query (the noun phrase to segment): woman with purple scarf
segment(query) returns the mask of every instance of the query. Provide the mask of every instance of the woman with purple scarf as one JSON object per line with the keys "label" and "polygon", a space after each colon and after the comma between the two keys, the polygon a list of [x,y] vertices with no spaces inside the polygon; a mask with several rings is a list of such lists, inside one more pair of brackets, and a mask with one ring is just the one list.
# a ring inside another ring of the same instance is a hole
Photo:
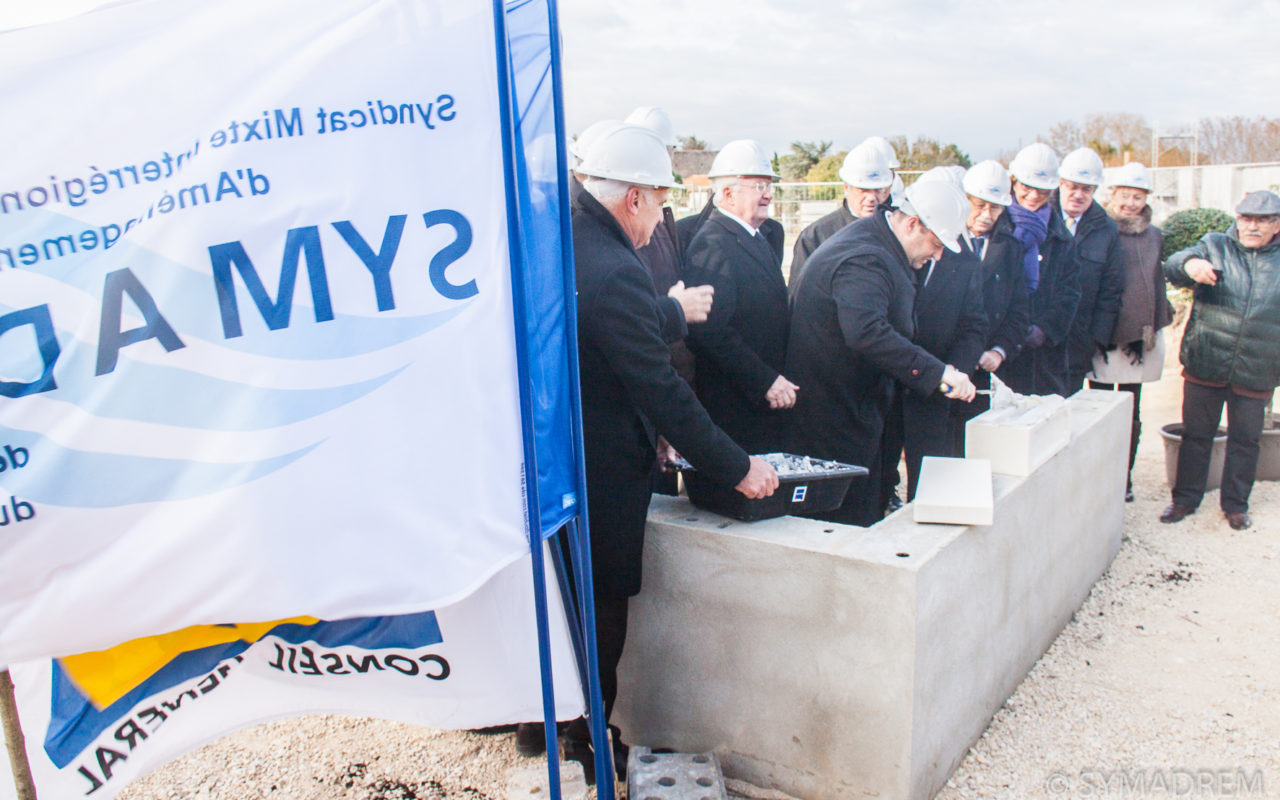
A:
{"label": "woman with purple scarf", "polygon": [[1064,395],[1068,386],[1066,340],[1081,294],[1071,236],[1059,215],[1051,213],[1048,197],[1058,185],[1058,157],[1048,145],[1035,143],[1020,151],[1009,166],[1013,179],[1013,201],[1008,208],[1014,235],[1025,247],[1023,265],[1030,309],[1030,324],[1018,354],[1007,359],[996,374],[1017,393],[1038,395],[1055,394]]}

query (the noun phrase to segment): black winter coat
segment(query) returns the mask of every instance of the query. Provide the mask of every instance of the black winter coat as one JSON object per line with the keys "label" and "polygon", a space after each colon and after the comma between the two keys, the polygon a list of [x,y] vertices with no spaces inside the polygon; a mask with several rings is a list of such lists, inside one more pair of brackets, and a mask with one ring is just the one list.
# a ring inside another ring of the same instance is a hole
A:
{"label": "black winter coat", "polygon": [[572,220],[577,288],[580,377],[593,563],[596,591],[605,596],[631,596],[640,590],[640,562],[649,492],[650,471],[655,459],[652,432],[663,435],[683,456],[712,479],[733,486],[749,472],[748,455],[713,423],[689,386],[677,375],[662,337],[659,299],[651,278],[622,229],[603,205],[584,192]]}
{"label": "black winter coat", "polygon": [[916,334],[914,273],[884,214],[879,212],[840,229],[814,252],[792,302],[791,331],[784,374],[801,387],[793,414],[793,451],[867,467],[871,472],[867,479],[849,490],[848,515],[828,517],[867,526],[878,519],[879,447],[887,401],[894,379],[922,396],[936,390],[942,381],[944,363],[910,340]]}
{"label": "black winter coat", "polygon": [[984,351],[999,347],[1004,350],[1006,359],[1015,358],[1025,338],[1030,319],[1023,264],[1023,246],[1012,234],[1013,225],[1007,216],[1002,214],[988,235],[981,262],[984,308],[987,319],[987,327]]}
{"label": "black winter coat", "polygon": [[[985,348],[987,318],[983,308],[982,274],[980,262],[966,243],[959,254],[946,251],[927,273],[927,280],[917,291],[915,310],[917,329],[913,341],[944,362],[972,375],[977,371],[977,362]],[[955,456],[949,422],[952,406],[967,404],[954,401],[937,392],[936,388],[923,395],[908,391],[902,398],[902,443],[905,447],[908,478],[908,499],[914,498],[923,456]],[[896,452],[892,452],[889,469],[896,469]],[[887,442],[891,451],[898,451],[897,442]]]}
{"label": "black winter coat", "polygon": [[[676,223],[680,245],[683,252],[687,253],[696,234],[715,209],[713,197],[704,206],[698,214],[681,218]],[[785,245],[785,229],[780,222],[770,217],[764,221],[759,230],[776,253],[779,263],[781,263]]]}
{"label": "black winter coat", "polygon": [[1005,363],[997,373],[1014,391],[1024,394],[1053,394],[1066,395],[1068,383],[1067,354],[1067,340],[1080,296],[1080,287],[1072,238],[1060,215],[1050,210],[1047,237],[1040,246],[1039,285],[1029,297],[1030,324],[1039,327],[1045,335],[1045,343],[1037,349],[1022,345],[1018,357]]}
{"label": "black winter coat", "polygon": [[800,278],[808,259],[824,241],[856,219],[848,207],[847,200],[842,200],[840,207],[812,223],[801,232],[793,248],[793,256],[789,271],[788,284],[790,298],[795,297]]}
{"label": "black winter coat", "polygon": [[716,290],[708,321],[690,326],[689,344],[696,357],[698,395],[714,421],[749,453],[779,452],[784,446],[785,411],[770,410],[765,396],[785,365],[789,318],[787,292],[777,254],[760,233],[752,237],[742,225],[718,211],[710,215],[693,240],[688,255],[687,278],[692,284],[712,284]]}
{"label": "black winter coat", "polygon": [[[1244,248],[1233,225],[1225,234],[1209,233],[1193,246],[1171,255],[1164,265],[1165,275],[1172,285],[1193,288],[1194,300],[1181,345],[1180,359],[1187,372],[1202,380],[1239,386],[1256,391],[1271,391],[1280,384],[1280,237],[1257,249]],[[1204,258],[1222,271],[1215,286],[1196,283],[1186,274],[1185,265],[1190,258]]]}
{"label": "black winter coat", "polygon": [[648,244],[636,251],[653,278],[656,291],[661,300],[660,307],[664,313],[663,338],[670,346],[672,361],[682,378],[691,383],[694,379],[694,358],[684,341],[689,331],[683,309],[679,302],[667,296],[667,292],[678,282],[683,280],[684,263],[683,250],[679,242],[677,224],[670,206],[663,206],[663,220],[655,229]]}
{"label": "black winter coat", "polygon": [[[978,360],[985,349],[987,318],[984,308],[981,265],[968,245],[962,245],[962,252],[956,253],[946,250],[927,275],[927,282],[918,290],[915,305],[916,333],[912,340],[945,363],[971,375],[975,372]],[[931,388],[929,396],[936,394]]]}
{"label": "black winter coat", "polygon": [[[1068,338],[1068,371],[1078,377],[1092,370],[1092,358],[1098,347],[1110,344],[1124,287],[1124,276],[1120,260],[1118,227],[1099,203],[1094,200],[1080,217],[1073,242],[1080,288],[1080,297]],[[1059,192],[1055,189],[1050,200],[1054,215],[1061,217]]]}

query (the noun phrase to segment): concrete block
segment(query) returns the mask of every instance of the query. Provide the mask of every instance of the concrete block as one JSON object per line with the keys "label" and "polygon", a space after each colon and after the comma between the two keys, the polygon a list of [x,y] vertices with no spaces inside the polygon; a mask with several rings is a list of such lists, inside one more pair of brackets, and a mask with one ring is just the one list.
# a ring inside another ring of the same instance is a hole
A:
{"label": "concrete block", "polygon": [[970,420],[966,425],[966,439],[965,458],[990,460],[992,472],[1020,476],[1029,475],[1067,445],[1072,435],[1069,407],[1064,399],[1055,395],[1028,398],[1028,402],[987,411]]}
{"label": "concrete block", "polygon": [[913,503],[913,520],[918,523],[939,523],[969,525],[991,525],[994,518],[994,505],[991,463],[983,459],[962,459],[925,456],[922,462],[919,480]]}
{"label": "concrete block", "polygon": [[[511,800],[550,800],[551,796],[549,784],[547,763],[543,761],[534,766],[513,768],[508,774],[506,799]],[[561,794],[562,800],[588,800],[589,795],[582,765],[578,761],[560,760]]]}
{"label": "concrete block", "polygon": [[712,753],[654,753],[649,747],[637,746],[631,749],[628,760],[628,782],[627,797],[631,800],[726,800],[727,796],[724,779],[716,756]]}
{"label": "concrete block", "polygon": [[717,754],[725,776],[808,800],[928,800],[938,792],[1004,702],[1066,624],[1120,549],[1131,396],[1111,392],[1109,398],[1072,398],[1071,419],[1077,431],[1066,448],[1025,477],[993,475],[994,519],[990,526],[922,525],[900,512],[867,529],[789,517],[742,524],[693,507],[683,498],[654,497],[646,532],[643,592],[632,600],[627,646],[620,669],[616,721],[631,744]]}

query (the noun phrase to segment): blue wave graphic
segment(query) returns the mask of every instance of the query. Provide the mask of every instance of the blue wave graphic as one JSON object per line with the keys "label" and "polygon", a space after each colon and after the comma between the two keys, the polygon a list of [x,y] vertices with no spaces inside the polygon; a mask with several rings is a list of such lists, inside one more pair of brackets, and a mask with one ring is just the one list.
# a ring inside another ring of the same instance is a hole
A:
{"label": "blue wave graphic", "polygon": [[9,446],[27,448],[28,452],[39,455],[40,465],[8,470],[0,475],[0,487],[22,499],[52,506],[83,508],[107,508],[149,502],[189,499],[242,485],[277,471],[304,456],[324,442],[317,442],[292,452],[266,459],[234,463],[219,463],[82,451],[64,447],[40,434],[7,428],[5,434]]}
{"label": "blue wave graphic", "polygon": [[201,430],[240,431],[266,430],[310,418],[345,405],[381,387],[406,368],[401,367],[383,375],[347,385],[309,389],[283,389],[254,386],[204,375],[193,371],[150,364],[122,357],[113,375],[94,377],[96,351],[77,341],[60,356],[57,375],[75,376],[42,396],[69,402],[98,417],[165,424]]}
{"label": "blue wave graphic", "polygon": [[[51,716],[43,746],[51,761],[60,769],[66,767],[104,731],[122,722],[141,700],[214,671],[220,663],[243,653],[249,646],[247,642],[239,641],[183,652],[119,700],[101,711],[83,696],[56,659],[52,667]],[[424,648],[441,643],[443,639],[434,611],[415,614],[351,619],[310,625],[282,624],[268,633],[292,644],[302,644],[310,641],[329,648],[355,646],[368,650]],[[194,699],[184,694],[164,699],[157,702],[160,712],[172,711]]]}

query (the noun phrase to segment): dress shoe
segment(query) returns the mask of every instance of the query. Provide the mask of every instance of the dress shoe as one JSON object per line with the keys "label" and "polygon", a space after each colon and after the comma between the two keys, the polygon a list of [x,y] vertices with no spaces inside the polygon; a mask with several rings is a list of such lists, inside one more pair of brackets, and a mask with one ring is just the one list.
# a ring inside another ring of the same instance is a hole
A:
{"label": "dress shoe", "polygon": [[540,722],[518,723],[516,728],[515,747],[518,754],[527,757],[533,757],[538,756],[545,752],[545,725]]}
{"label": "dress shoe", "polygon": [[885,513],[887,515],[894,513],[902,508],[904,503],[900,496],[895,492],[890,495],[886,504]]}
{"label": "dress shoe", "polygon": [[[564,737],[564,754],[566,759],[577,761],[582,765],[588,786],[596,784],[594,751],[589,738],[590,734],[583,720],[580,718],[569,725]],[[610,724],[609,729],[613,752],[615,773],[619,780],[626,780],[629,746],[621,741],[619,728]]]}
{"label": "dress shoe", "polygon": [[1135,501],[1135,496],[1131,488],[1127,488],[1124,497],[1124,501],[1127,503],[1131,503]]}
{"label": "dress shoe", "polygon": [[1252,524],[1251,518],[1247,512],[1243,511],[1228,512],[1224,512],[1224,513],[1230,527],[1234,530],[1244,530],[1250,528]]}
{"label": "dress shoe", "polygon": [[1174,503],[1166,507],[1160,514],[1159,521],[1166,524],[1178,522],[1195,512],[1194,508]]}

